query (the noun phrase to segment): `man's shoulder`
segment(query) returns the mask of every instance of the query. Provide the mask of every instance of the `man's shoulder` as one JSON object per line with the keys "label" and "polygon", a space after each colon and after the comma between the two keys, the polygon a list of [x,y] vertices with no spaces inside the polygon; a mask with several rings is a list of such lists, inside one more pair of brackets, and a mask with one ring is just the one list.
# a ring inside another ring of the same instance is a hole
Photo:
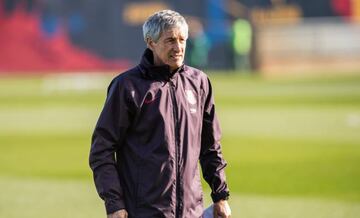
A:
{"label": "man's shoulder", "polygon": [[205,73],[201,70],[194,67],[188,66],[189,65],[184,65],[184,69],[185,73],[193,79],[202,80],[207,80],[207,78],[208,78],[206,73]]}
{"label": "man's shoulder", "polygon": [[132,86],[141,78],[141,73],[137,66],[133,67],[120,73],[113,78],[110,83],[108,87],[108,89],[109,91],[111,87],[118,87],[120,91],[121,90],[125,90]]}
{"label": "man's shoulder", "polygon": [[140,77],[141,76],[141,72],[138,67],[139,66],[134,66],[136,67],[131,68],[119,73],[114,79],[115,81],[119,81],[120,82],[126,80],[132,80]]}

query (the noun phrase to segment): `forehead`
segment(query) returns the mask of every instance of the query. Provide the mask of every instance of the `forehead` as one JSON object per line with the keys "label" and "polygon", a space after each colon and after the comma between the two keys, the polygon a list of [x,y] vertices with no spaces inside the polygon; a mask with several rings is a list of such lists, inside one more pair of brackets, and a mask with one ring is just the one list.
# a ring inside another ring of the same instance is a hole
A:
{"label": "forehead", "polygon": [[188,33],[186,28],[182,27],[172,27],[174,28],[170,28],[163,31],[160,38],[166,39],[167,38],[186,38],[188,37]]}

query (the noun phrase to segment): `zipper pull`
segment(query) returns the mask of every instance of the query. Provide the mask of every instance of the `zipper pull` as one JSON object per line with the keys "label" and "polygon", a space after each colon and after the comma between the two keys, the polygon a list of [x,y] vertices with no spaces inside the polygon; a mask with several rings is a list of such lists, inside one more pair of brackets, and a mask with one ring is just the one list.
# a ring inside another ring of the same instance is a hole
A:
{"label": "zipper pull", "polygon": [[170,86],[175,87],[175,86],[174,82],[170,80],[169,82]]}

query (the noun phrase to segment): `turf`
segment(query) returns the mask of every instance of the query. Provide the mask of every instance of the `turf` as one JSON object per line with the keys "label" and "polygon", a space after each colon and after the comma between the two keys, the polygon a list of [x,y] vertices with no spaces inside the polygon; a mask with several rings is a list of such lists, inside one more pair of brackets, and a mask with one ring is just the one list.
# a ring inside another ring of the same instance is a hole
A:
{"label": "turf", "polygon": [[[94,218],[105,217],[105,212],[102,202],[96,197],[96,193],[89,181],[79,180],[70,180],[62,181],[45,179],[0,177],[0,186],[4,188],[0,196],[0,217],[13,218],[25,217],[30,218],[48,217],[55,218],[73,217],[82,218]],[[316,218],[357,218],[360,213],[360,205],[355,203],[320,199],[296,197],[289,197],[246,195],[234,193],[230,201],[233,217],[262,218],[266,217],[275,218],[301,218],[305,217]],[[208,198],[206,205],[209,205]]]}
{"label": "turf", "polygon": [[[317,78],[283,79],[266,79],[256,76],[242,76],[238,74],[217,75],[212,73],[211,78],[216,98],[216,104],[223,131],[222,145],[225,157],[228,163],[227,174],[232,196],[231,202],[235,214],[241,214],[247,217],[354,217],[359,214],[360,192],[360,76],[337,76]],[[26,217],[99,217],[103,212],[102,202],[96,196],[87,162],[91,133],[104,101],[107,85],[112,77],[66,77],[34,77],[28,78],[10,77],[0,78],[0,184],[5,190],[0,196],[0,217],[22,217],[22,212],[16,209],[24,206],[33,208]],[[87,211],[81,216],[79,211]],[[38,211],[44,211],[41,216]]]}

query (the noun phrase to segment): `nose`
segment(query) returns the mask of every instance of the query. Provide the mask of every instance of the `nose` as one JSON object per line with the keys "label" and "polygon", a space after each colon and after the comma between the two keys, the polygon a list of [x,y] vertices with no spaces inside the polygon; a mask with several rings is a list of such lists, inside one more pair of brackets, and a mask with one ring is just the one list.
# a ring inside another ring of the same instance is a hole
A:
{"label": "nose", "polygon": [[173,50],[176,52],[180,52],[182,47],[182,45],[180,41],[178,40],[176,40],[173,45]]}

